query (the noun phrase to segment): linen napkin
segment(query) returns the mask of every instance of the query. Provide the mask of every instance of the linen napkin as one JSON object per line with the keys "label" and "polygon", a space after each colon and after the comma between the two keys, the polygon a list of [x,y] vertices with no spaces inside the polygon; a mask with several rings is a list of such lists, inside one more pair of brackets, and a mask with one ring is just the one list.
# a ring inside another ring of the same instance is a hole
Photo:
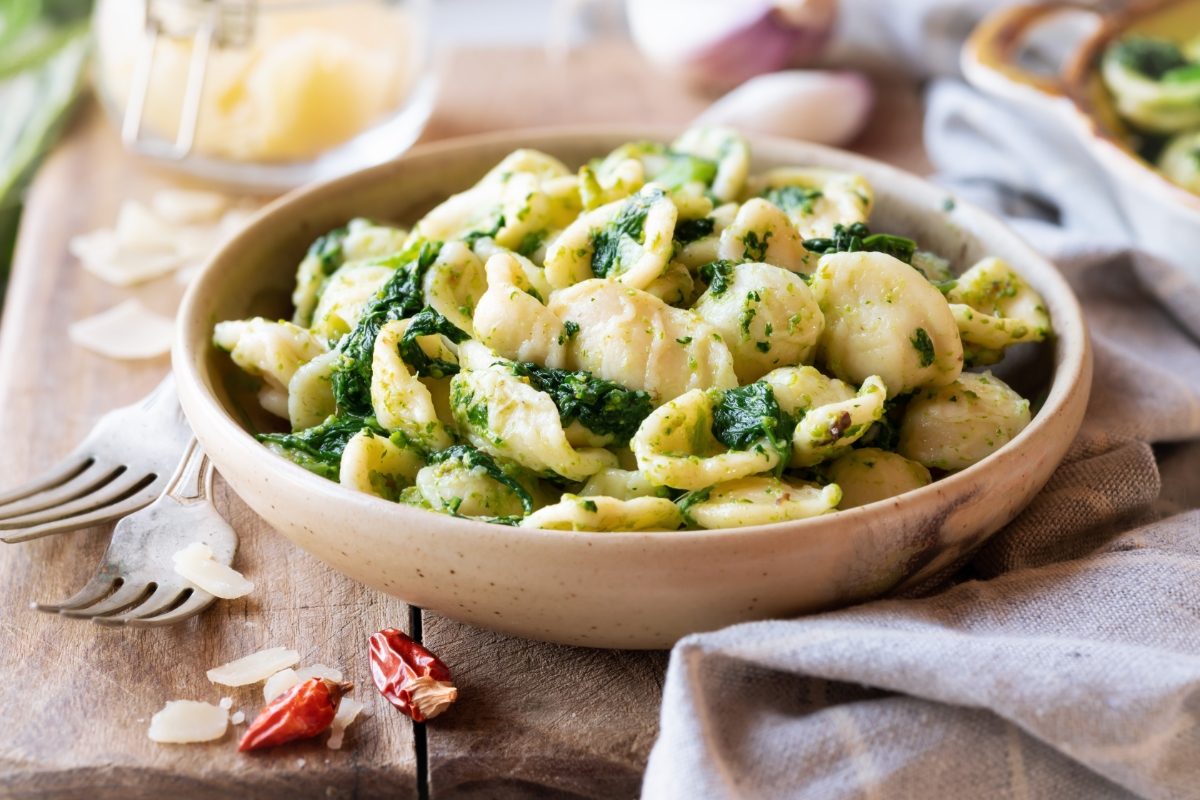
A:
{"label": "linen napkin", "polygon": [[956,80],[939,80],[929,91],[925,143],[943,182],[956,193],[1002,214],[1065,273],[1085,308],[1095,350],[1095,380],[1084,425],[1061,467],[1027,509],[988,543],[943,591],[930,597],[885,600],[795,620],[753,623],[684,638],[670,654],[659,733],[643,784],[647,798],[1020,798],[1200,798],[1200,297],[1174,266],[1137,250],[1097,167],[1075,142],[1022,111],[983,97]]}

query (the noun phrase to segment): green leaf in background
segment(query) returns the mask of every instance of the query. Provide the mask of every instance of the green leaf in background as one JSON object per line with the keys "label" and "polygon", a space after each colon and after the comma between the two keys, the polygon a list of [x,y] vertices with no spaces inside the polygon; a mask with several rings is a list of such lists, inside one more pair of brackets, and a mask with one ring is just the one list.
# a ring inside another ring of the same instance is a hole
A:
{"label": "green leaf in background", "polygon": [[87,25],[91,4],[90,0],[0,0],[0,116],[0,300],[3,295],[12,256],[23,191],[40,159],[57,138],[82,83],[90,44]]}

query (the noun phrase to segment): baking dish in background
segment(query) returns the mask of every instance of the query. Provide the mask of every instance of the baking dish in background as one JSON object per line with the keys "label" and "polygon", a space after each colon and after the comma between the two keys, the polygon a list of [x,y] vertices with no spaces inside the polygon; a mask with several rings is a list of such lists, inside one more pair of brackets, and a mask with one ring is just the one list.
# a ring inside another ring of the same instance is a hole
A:
{"label": "baking dish in background", "polygon": [[[1200,197],[1168,179],[1135,152],[1100,75],[1099,64],[1107,46],[1116,39],[1131,33],[1179,39],[1181,30],[1200,36],[1200,0],[1162,0],[1135,4],[1105,16],[1089,5],[1061,2],[1003,7],[989,16],[973,31],[962,52],[962,66],[968,80],[984,92],[1014,102],[1071,132],[1101,168],[1139,246],[1180,266],[1195,288],[1200,288],[1200,260],[1193,255],[1200,251]],[[1067,14],[1085,15],[1094,21],[1090,31],[1077,36],[1057,72],[1049,74],[1032,70],[1023,59],[1027,44]]]}

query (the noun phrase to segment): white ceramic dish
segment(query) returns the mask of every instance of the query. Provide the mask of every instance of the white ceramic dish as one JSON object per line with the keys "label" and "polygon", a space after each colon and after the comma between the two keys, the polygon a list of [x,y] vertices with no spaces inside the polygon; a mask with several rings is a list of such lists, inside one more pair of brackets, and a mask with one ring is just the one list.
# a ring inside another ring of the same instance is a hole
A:
{"label": "white ceramic dish", "polygon": [[914,492],[863,507],[803,521],[737,529],[664,533],[577,533],[503,527],[426,512],[345,489],[270,453],[250,435],[254,417],[238,403],[238,378],[209,342],[214,322],[259,314],[285,315],[295,265],[313,238],[357,215],[409,223],[447,194],[465,188],[515,147],[537,147],[574,165],[634,138],[672,139],[674,130],[594,129],[513,132],[453,141],[414,150],[399,160],[289,195],[264,210],[251,225],[211,259],[183,302],[173,357],[184,409],[197,435],[230,485],[253,509],[296,544],[358,581],[459,620],[532,638],[594,647],[663,648],[687,633],[754,619],[791,615],[845,604],[917,584],[960,559],[1016,515],[1049,478],[1079,428],[1091,384],[1091,356],[1081,309],[1059,273],[998,221],[961,202],[949,210],[945,191],[891,167],[828,148],[780,140],[752,139],[755,169],[802,163],[858,171],[874,185],[877,196],[876,229],[909,235],[964,267],[985,254],[1007,258],[1042,295],[1053,317],[1056,338],[1010,358],[1007,378],[1028,396],[1046,396],[1032,423],[1013,441],[977,465]]}
{"label": "white ceramic dish", "polygon": [[[1193,254],[1200,251],[1200,197],[1167,179],[1139,157],[1126,142],[1109,94],[1100,80],[1098,66],[1108,43],[1128,33],[1177,37],[1179,31],[1200,32],[1200,0],[1155,0],[1131,4],[1122,12],[1099,18],[1099,11],[1068,2],[1051,2],[1035,5],[1004,5],[977,26],[963,49],[962,66],[968,80],[983,91],[1021,104],[1068,129],[1104,169],[1105,175],[1139,245],[1173,262],[1187,274],[1192,293],[1200,291],[1200,263]],[[1098,17],[1094,30],[1074,44],[1060,74],[1053,76],[1032,73],[1020,65],[1020,55],[1026,42],[1062,13],[1085,14]]]}

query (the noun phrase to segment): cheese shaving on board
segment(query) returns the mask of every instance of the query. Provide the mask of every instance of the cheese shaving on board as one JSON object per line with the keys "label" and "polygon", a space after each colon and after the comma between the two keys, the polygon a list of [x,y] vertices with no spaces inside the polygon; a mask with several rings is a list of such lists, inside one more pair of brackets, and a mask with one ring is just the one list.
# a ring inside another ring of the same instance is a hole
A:
{"label": "cheese shaving on board", "polygon": [[225,733],[228,722],[228,714],[227,709],[204,702],[187,700],[167,701],[164,707],[151,718],[148,735],[151,740],[161,743],[187,743],[211,741],[222,737]]}
{"label": "cheese shaving on board", "polygon": [[273,674],[264,681],[263,690],[264,701],[269,702],[279,695],[301,682],[297,672],[291,668],[287,668]]}
{"label": "cheese shaving on board", "polygon": [[208,670],[206,674],[211,682],[232,687],[249,685],[262,681],[280,671],[298,663],[300,657],[297,651],[282,647],[274,647],[257,652]]}
{"label": "cheese shaving on board", "polygon": [[351,697],[343,697],[340,703],[331,726],[331,732],[326,744],[329,749],[340,749],[343,743],[344,734],[347,727],[354,721],[365,706]]}
{"label": "cheese shaving on board", "polygon": [[217,597],[224,599],[233,599],[244,596],[253,590],[254,584],[234,569],[214,560],[212,550],[204,543],[194,542],[173,555],[174,571],[199,588]]}
{"label": "cheese shaving on board", "polygon": [[72,323],[68,330],[70,339],[79,346],[96,353],[111,358],[125,360],[150,358],[166,354],[170,349],[174,328],[173,322],[168,318],[147,309],[136,299],[131,299],[106,311],[89,318]]}
{"label": "cheese shaving on board", "polygon": [[264,683],[263,692],[265,701],[269,702],[276,697],[296,685],[314,677],[325,678],[338,682],[343,681],[343,674],[340,670],[319,663],[298,670],[288,669],[281,670],[268,678]]}
{"label": "cheese shaving on board", "polygon": [[165,189],[156,193],[151,201],[152,209],[158,217],[171,223],[180,225],[215,222],[229,205],[229,197],[210,191],[175,189]]}

